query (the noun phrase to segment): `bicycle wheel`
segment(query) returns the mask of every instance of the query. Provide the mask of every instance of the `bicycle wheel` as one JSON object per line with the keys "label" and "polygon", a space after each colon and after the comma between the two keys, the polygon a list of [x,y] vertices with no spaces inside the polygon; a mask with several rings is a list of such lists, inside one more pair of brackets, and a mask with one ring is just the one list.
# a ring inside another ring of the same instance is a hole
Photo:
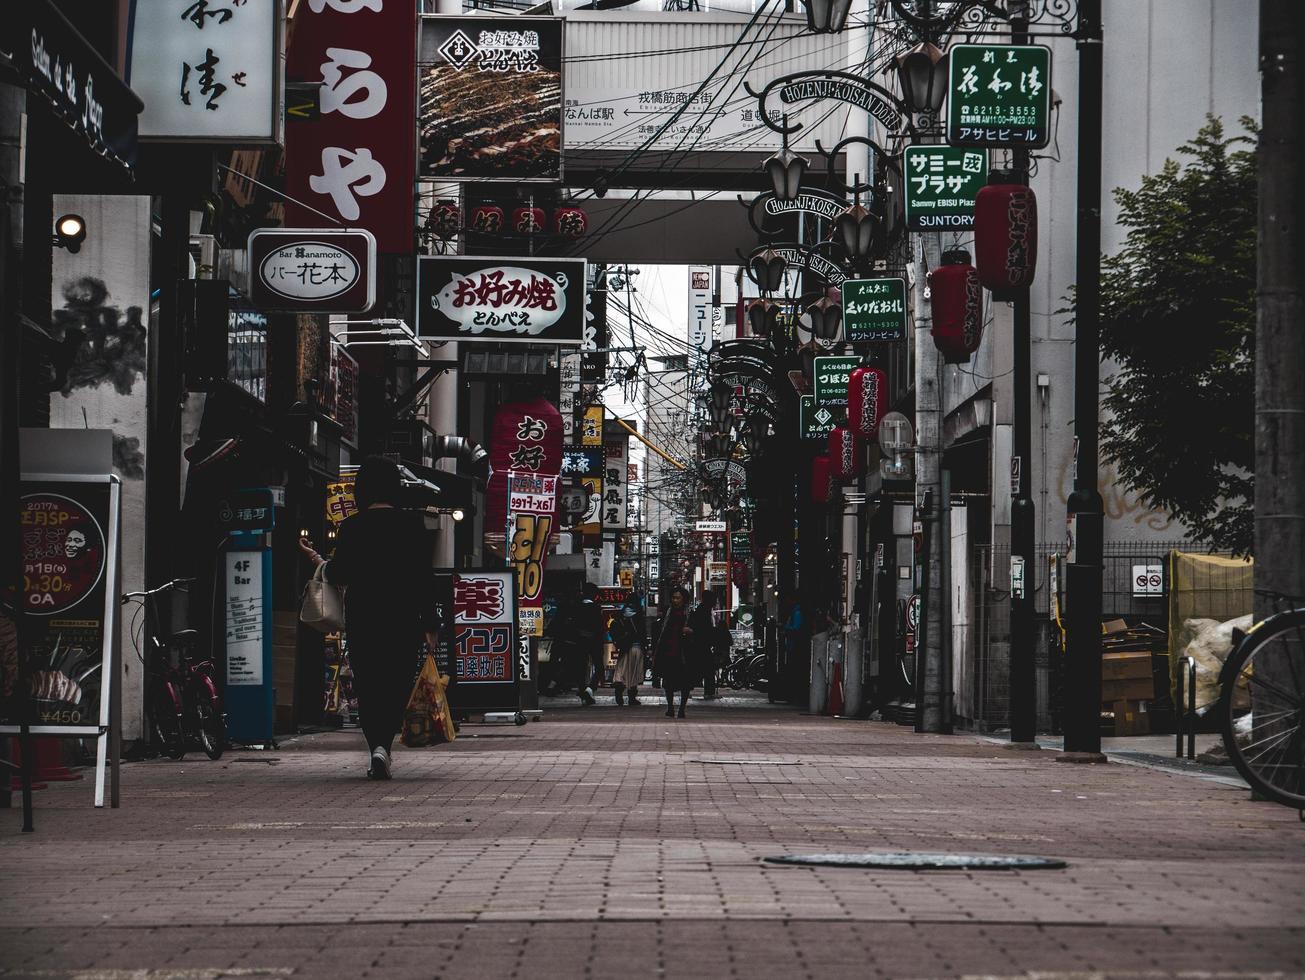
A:
{"label": "bicycle wheel", "polygon": [[225,723],[222,713],[217,706],[205,699],[198,699],[195,708],[196,728],[202,749],[210,760],[218,760],[223,755],[225,736]]}
{"label": "bicycle wheel", "polygon": [[161,682],[158,687],[154,701],[154,729],[162,752],[171,759],[179,761],[185,756],[186,744],[182,713],[180,709],[179,694],[170,682]]}
{"label": "bicycle wheel", "polygon": [[1305,809],[1305,610],[1294,610],[1273,616],[1257,625],[1230,654],[1220,676],[1221,686],[1219,705],[1224,745],[1237,770],[1259,794],[1294,808]]}

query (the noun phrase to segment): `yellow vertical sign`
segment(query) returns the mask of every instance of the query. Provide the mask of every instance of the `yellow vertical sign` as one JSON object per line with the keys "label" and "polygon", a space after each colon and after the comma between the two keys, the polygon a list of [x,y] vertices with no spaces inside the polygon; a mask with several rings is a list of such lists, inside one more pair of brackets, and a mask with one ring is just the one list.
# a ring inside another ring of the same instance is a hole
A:
{"label": "yellow vertical sign", "polygon": [[603,406],[590,406],[585,409],[582,422],[581,444],[587,446],[601,446],[603,442],[603,432],[604,410]]}

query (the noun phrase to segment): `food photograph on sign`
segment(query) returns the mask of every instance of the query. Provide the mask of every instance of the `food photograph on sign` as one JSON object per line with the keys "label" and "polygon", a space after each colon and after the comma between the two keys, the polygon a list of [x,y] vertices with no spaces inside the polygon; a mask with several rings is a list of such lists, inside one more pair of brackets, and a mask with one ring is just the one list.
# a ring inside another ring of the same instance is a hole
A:
{"label": "food photograph on sign", "polygon": [[559,18],[433,16],[422,16],[419,49],[419,173],[423,178],[475,180],[558,181],[562,176],[562,79],[563,21]]}
{"label": "food photograph on sign", "polygon": [[417,283],[417,333],[428,338],[564,344],[579,344],[583,338],[585,319],[585,259],[557,259],[424,256],[418,258]]}

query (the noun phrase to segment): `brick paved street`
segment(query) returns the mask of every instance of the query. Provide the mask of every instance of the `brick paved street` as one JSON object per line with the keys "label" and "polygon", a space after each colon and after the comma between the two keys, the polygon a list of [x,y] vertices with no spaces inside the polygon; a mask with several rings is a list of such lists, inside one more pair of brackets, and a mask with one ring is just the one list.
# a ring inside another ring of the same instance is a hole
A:
{"label": "brick paved street", "polygon": [[[1069,766],[1049,752],[1013,752],[972,736],[924,736],[887,724],[811,718],[787,708],[692,703],[687,721],[665,719],[660,708],[554,708],[524,729],[468,725],[453,747],[397,752],[393,782],[366,782],[359,734],[300,736],[271,753],[233,751],[214,764],[198,756],[124,766],[122,810],[93,811],[87,783],[57,784],[38,794],[37,834],[19,835],[17,810],[0,816],[0,975],[92,978],[343,977],[608,977],[1305,976],[1305,826],[1295,814],[1222,782],[1132,765]],[[1029,854],[1063,858],[1067,869],[1024,872],[915,872],[767,866],[764,856],[809,852],[896,850]]]}

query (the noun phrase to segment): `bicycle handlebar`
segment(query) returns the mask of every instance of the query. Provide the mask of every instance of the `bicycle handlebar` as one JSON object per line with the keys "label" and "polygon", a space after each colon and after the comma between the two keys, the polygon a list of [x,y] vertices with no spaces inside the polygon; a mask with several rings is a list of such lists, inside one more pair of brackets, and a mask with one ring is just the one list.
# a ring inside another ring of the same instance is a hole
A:
{"label": "bicycle handlebar", "polygon": [[120,599],[124,604],[130,600],[149,598],[169,590],[194,583],[196,579],[192,578],[180,578],[174,579],[152,590],[124,593]]}

